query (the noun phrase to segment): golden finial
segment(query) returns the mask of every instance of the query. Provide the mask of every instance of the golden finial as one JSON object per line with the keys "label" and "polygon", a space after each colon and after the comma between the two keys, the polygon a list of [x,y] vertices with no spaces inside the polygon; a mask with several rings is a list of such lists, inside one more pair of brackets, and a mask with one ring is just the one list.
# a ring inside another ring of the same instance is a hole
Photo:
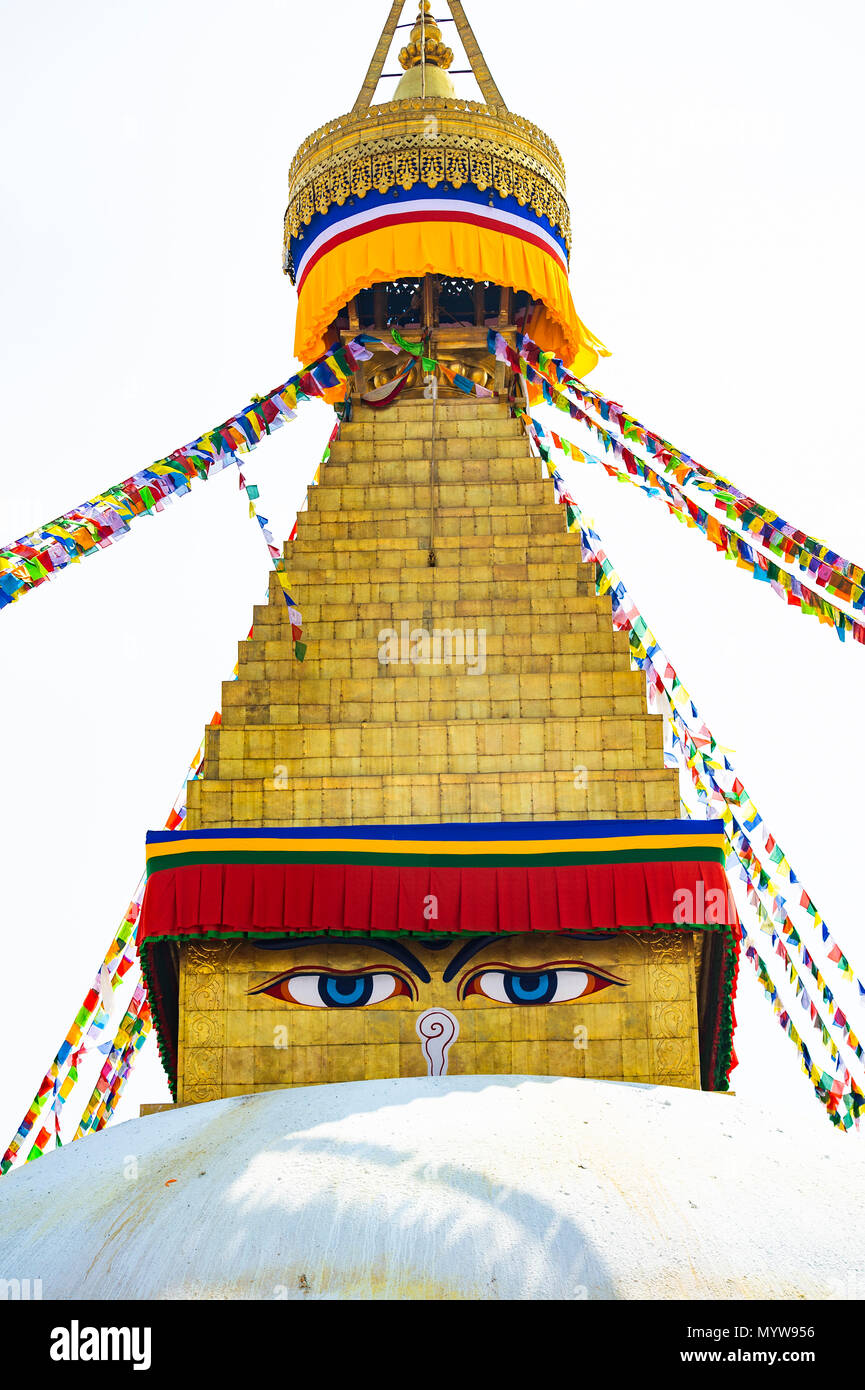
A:
{"label": "golden finial", "polygon": [[453,61],[453,51],[442,42],[441,31],[430,13],[430,0],[421,0],[417,20],[411,32],[410,42],[399,54],[399,61],[403,69],[407,71],[423,63],[429,66],[447,70]]}

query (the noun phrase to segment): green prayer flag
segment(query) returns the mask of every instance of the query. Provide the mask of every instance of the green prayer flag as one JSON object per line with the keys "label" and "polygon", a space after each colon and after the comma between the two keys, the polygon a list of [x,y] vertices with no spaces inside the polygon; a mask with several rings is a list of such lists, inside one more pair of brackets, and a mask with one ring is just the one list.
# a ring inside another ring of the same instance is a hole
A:
{"label": "green prayer flag", "polygon": [[397,329],[392,329],[392,336],[395,342],[404,350],[414,356],[418,357],[423,355],[423,343],[411,344],[401,335]]}
{"label": "green prayer flag", "polygon": [[344,347],[340,346],[333,349],[329,356],[336,362],[344,376],[349,377],[352,373]]}

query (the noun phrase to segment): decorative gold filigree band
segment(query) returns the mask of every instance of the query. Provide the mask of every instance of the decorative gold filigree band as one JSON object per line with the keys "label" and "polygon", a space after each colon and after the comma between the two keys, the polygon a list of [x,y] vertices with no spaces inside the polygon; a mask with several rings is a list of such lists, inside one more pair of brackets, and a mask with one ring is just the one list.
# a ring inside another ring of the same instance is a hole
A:
{"label": "decorative gold filigree band", "polygon": [[377,105],[334,118],[307,137],[294,156],[289,173],[289,187],[306,181],[308,161],[342,151],[346,152],[379,137],[404,133],[412,123],[420,130],[431,118],[437,122],[442,133],[464,133],[483,137],[502,144],[508,149],[525,145],[535,148],[540,158],[549,162],[551,181],[565,188],[565,169],[559,149],[546,133],[527,119],[505,109],[470,101],[448,98],[412,98]]}
{"label": "decorative gold filigree band", "polygon": [[422,136],[412,135],[378,142],[338,155],[312,171],[309,178],[293,195],[285,216],[285,243],[287,259],[292,237],[297,237],[316,213],[326,213],[333,204],[341,206],[351,197],[362,198],[373,189],[383,194],[396,186],[408,190],[422,182],[432,189],[445,181],[457,190],[469,182],[482,191],[493,190],[503,197],[514,196],[521,206],[530,206],[538,216],[545,216],[559,229],[570,251],[571,239],[570,215],[566,200],[539,170],[529,167],[526,157],[513,150],[506,151],[474,137],[451,137],[430,142]]}

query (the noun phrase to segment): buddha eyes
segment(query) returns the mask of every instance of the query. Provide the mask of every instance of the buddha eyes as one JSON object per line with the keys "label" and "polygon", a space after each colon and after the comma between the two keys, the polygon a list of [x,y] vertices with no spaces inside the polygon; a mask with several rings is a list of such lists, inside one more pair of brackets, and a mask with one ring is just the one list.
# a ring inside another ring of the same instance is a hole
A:
{"label": "buddha eyes", "polygon": [[333,972],[297,972],[268,981],[249,993],[262,994],[281,1001],[316,1008],[357,1008],[381,1003],[388,999],[401,995],[414,997],[409,982],[399,975],[387,973],[353,973]]}
{"label": "buddha eyes", "polygon": [[470,975],[460,990],[460,999],[475,995],[508,1004],[523,1005],[541,1005],[568,1002],[596,993],[612,984],[621,984],[625,982],[603,972],[570,966],[530,971],[485,968]]}
{"label": "buddha eyes", "polygon": [[[624,981],[607,972],[581,962],[553,962],[538,969],[513,968],[501,962],[491,962],[482,967],[467,971],[456,988],[459,1001],[475,996],[500,1003],[521,1006],[557,1004],[587,997],[612,985],[624,985]],[[415,1001],[419,994],[411,978],[395,971],[371,968],[357,971],[299,969],[271,977],[248,993],[252,995],[264,995],[285,1003],[320,1009],[355,1009],[378,1005],[401,995]]]}

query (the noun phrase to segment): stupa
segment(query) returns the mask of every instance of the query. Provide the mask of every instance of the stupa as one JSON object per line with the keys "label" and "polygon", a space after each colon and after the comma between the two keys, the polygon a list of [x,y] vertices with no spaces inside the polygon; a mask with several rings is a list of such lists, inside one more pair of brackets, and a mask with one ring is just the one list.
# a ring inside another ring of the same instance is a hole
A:
{"label": "stupa", "polygon": [[[723,866],[731,849],[799,998],[796,1023],[809,1016],[836,1075],[813,1059],[749,933],[743,947],[837,1130],[854,1128],[865,1100],[826,1023],[861,1062],[862,1048],[745,832],[763,820],[649,631],[587,525],[573,535],[539,459],[531,386],[554,379],[584,401],[583,377],[606,350],[578,317],[569,288],[571,241],[563,161],[549,135],[507,109],[458,0],[436,18],[425,1],[408,23],[394,0],[355,106],[307,138],[291,165],[283,263],[299,294],[295,346],[302,373],[222,426],[1,553],[8,603],[53,573],[59,536],[83,554],[82,518],[100,517],[100,544],[193,479],[218,472],[304,397],[324,394],[339,420],[307,506],[281,552],[264,528],[275,570],[192,777],[163,830],[147,835],[147,874],[91,988],[0,1166],[0,1280],[7,1298],[111,1300],[111,1336],[134,1300],[639,1300],[719,1299],[741,1300],[861,1298],[863,1232],[858,1157],[846,1142],[728,1092],[740,931]],[[782,537],[834,595],[861,594],[865,572],[669,445],[668,459],[694,469],[774,552]],[[175,1100],[127,1124],[107,1124],[152,1017]],[[681,819],[678,772],[665,766],[661,717],[648,709],[644,675],[660,693],[703,801],[727,821]],[[83,1055],[97,1048],[106,1059],[73,1143],[61,1144],[61,1113]],[[620,410],[617,459],[648,470],[624,447],[638,432],[654,462],[668,444]],[[111,1001],[137,951],[142,973],[112,1041],[104,1041]],[[801,903],[841,975],[855,973],[804,888]],[[454,50],[463,52],[483,101],[457,95]],[[800,952],[829,1015],[806,990],[781,935]],[[801,884],[766,826],[765,860]],[[795,578],[766,560],[761,572],[783,596]],[[835,608],[839,634],[865,630]],[[400,79],[392,100],[374,100],[391,76]],[[612,422],[614,404],[597,395],[597,414]],[[799,585],[803,611],[824,601]],[[403,75],[384,71],[395,49]]]}
{"label": "stupa", "polygon": [[[340,431],[283,561],[304,613],[305,661],[298,663],[278,575],[239,653],[238,679],[223,686],[221,725],[208,729],[203,777],[189,783],[186,829],[151,835],[139,945],[164,1062],[181,1105],[279,1088],[430,1075],[553,1075],[725,1090],[731,1061],[736,915],[701,910],[713,894],[729,905],[720,824],[679,819],[678,772],[664,767],[661,717],[648,712],[643,675],[630,669],[628,648],[539,467],[518,412],[521,385],[489,336],[514,347],[520,332],[585,373],[605,350],[578,318],[568,284],[570,225],[562,160],[551,138],[505,106],[459,3],[449,11],[485,102],[459,99],[449,71],[454,56],[425,0],[399,57],[404,72],[391,102],[372,104],[404,7],[396,0],[353,109],[305,139],[291,165],[284,263],[299,292],[295,352],[305,362],[364,333],[376,340],[353,376]],[[481,390],[468,396],[453,384],[455,376]]]}

